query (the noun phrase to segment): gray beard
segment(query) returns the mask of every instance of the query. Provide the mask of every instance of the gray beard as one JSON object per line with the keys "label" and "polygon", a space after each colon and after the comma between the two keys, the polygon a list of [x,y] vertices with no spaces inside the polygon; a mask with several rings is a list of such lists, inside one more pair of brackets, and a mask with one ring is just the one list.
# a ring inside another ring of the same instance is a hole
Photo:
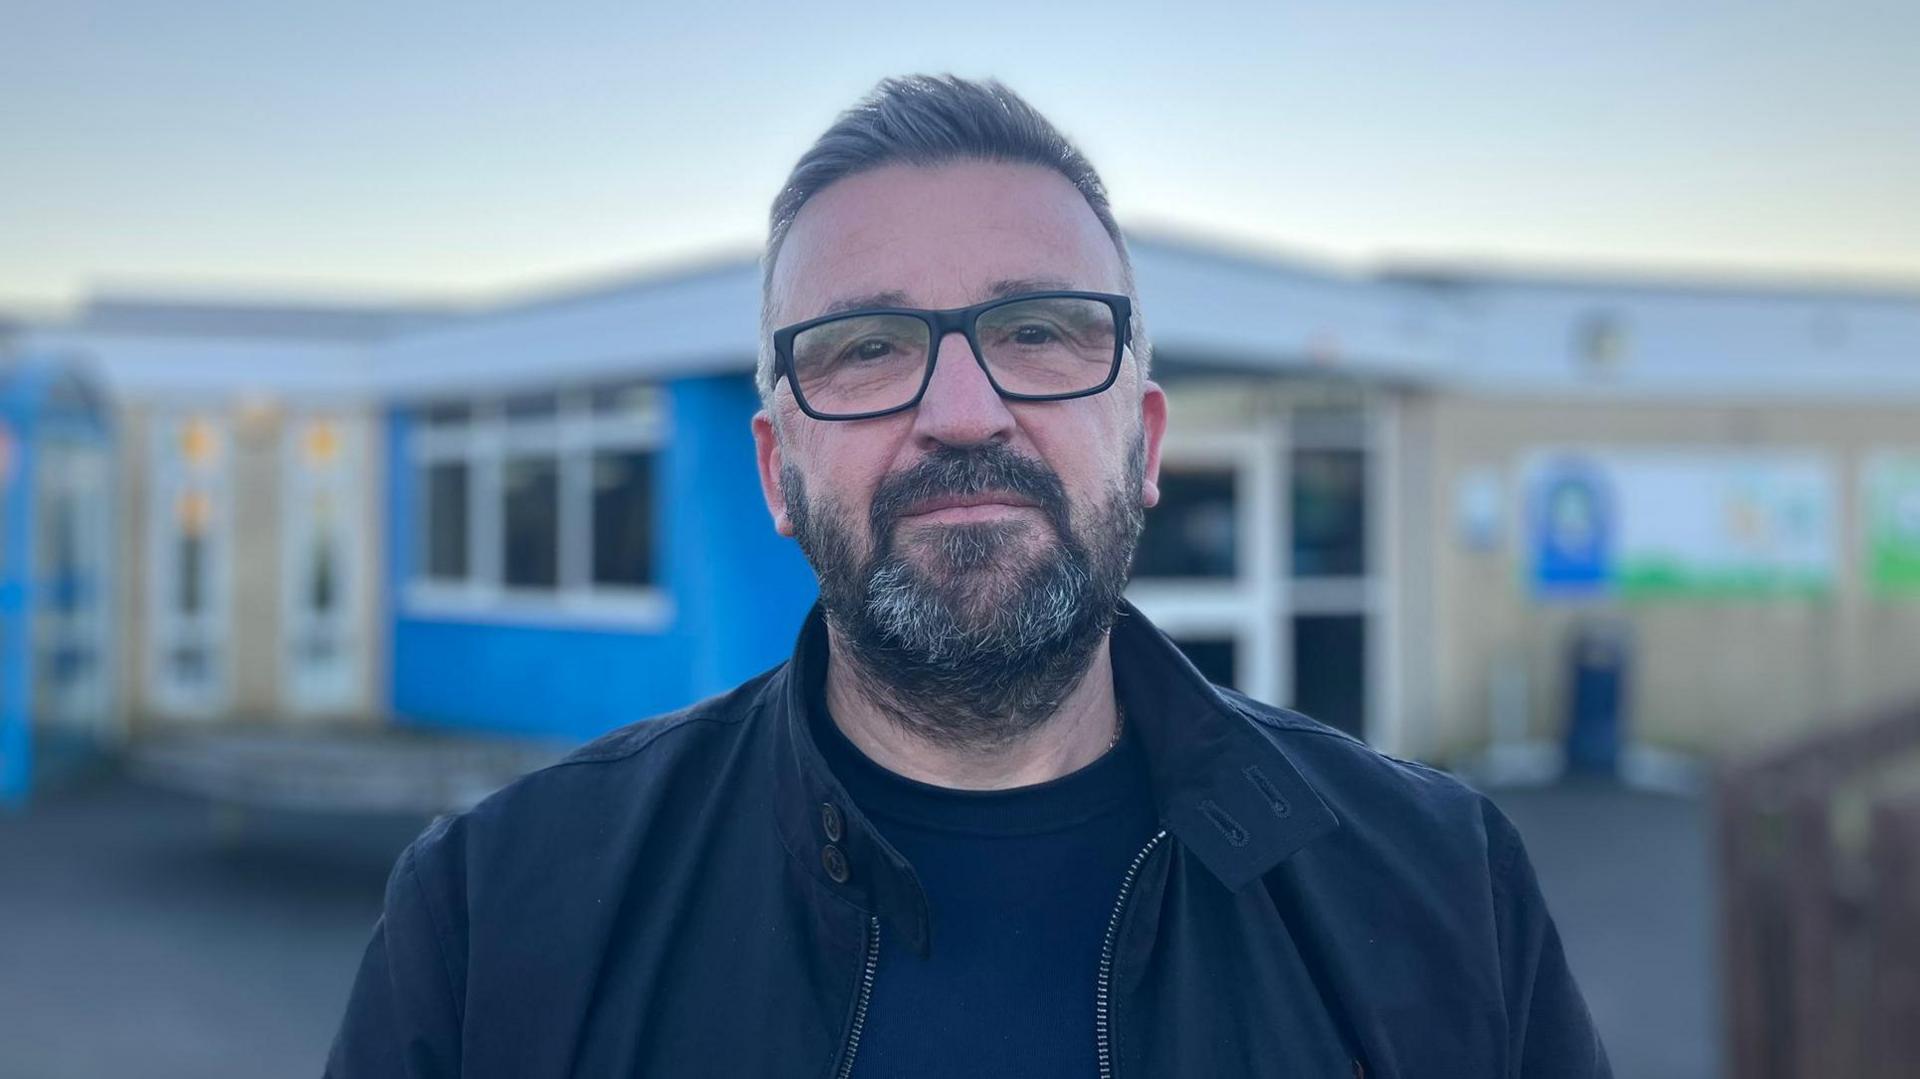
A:
{"label": "gray beard", "polygon": [[[829,500],[812,503],[797,472],[788,466],[779,477],[798,543],[817,572],[823,608],[861,694],[905,731],[933,744],[985,751],[1018,742],[1054,715],[1087,671],[1094,649],[1105,640],[1121,603],[1144,514],[1138,498],[1145,454],[1143,433],[1135,436],[1121,480],[1096,510],[1083,538],[1073,530],[1063,488],[1049,469],[996,443],[977,449],[941,449],[879,486],[870,515],[871,555],[862,563],[845,513]],[[923,556],[921,565],[896,546],[896,524],[902,510],[928,496],[1005,490],[1035,501],[1059,540],[1030,554],[1030,519],[925,527],[909,540]]]}

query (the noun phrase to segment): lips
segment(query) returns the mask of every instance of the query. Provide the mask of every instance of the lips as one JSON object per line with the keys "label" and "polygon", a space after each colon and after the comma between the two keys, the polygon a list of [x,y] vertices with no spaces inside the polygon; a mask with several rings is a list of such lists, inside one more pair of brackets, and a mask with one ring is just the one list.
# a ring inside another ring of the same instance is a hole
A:
{"label": "lips", "polygon": [[1037,504],[1031,500],[1010,493],[990,492],[946,495],[920,501],[911,505],[902,513],[901,517],[917,517],[949,509],[977,507],[1003,507],[1036,508]]}

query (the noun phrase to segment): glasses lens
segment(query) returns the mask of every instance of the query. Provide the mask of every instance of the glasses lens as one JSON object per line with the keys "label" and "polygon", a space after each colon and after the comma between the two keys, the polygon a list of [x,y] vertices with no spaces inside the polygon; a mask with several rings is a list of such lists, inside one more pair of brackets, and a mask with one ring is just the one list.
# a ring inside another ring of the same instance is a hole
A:
{"label": "glasses lens", "polygon": [[806,403],[818,413],[830,415],[851,415],[897,407],[909,401],[918,390],[927,368],[928,325],[915,317],[894,315],[855,315],[814,326],[796,335],[791,347],[797,385]]}
{"label": "glasses lens", "polygon": [[975,332],[987,365],[1001,389],[1013,393],[1043,395],[1085,392],[1106,383],[1115,364],[1117,333],[1113,309],[1101,301],[1082,298],[1053,297],[1022,300],[992,308],[980,315]]}

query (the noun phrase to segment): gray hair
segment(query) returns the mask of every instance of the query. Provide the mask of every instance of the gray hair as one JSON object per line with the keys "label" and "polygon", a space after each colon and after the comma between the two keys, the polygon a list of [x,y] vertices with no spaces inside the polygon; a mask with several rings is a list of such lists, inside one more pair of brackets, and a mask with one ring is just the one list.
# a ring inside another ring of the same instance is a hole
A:
{"label": "gray hair", "polygon": [[842,113],[799,159],[771,206],[769,235],[763,261],[763,291],[760,342],[756,381],[763,402],[770,402],[773,394],[772,281],[777,257],[797,215],[808,201],[831,184],[856,174],[892,164],[932,166],[968,159],[1037,165],[1057,171],[1077,188],[1113,242],[1121,260],[1126,291],[1133,300],[1131,348],[1144,376],[1150,361],[1150,346],[1145,332],[1128,249],[1112,212],[1104,184],[1087,158],[1037,110],[996,80],[974,81],[952,76],[914,75],[884,79],[859,103]]}

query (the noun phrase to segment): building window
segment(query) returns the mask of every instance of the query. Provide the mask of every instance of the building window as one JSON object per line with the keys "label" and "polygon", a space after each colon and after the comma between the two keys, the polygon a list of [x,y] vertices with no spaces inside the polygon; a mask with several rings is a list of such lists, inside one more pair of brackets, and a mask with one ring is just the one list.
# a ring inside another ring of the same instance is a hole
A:
{"label": "building window", "polygon": [[530,604],[562,613],[603,613],[624,618],[663,604],[655,534],[660,525],[654,476],[665,427],[660,395],[653,386],[627,383],[553,392],[521,393],[491,400],[437,402],[420,409],[413,454],[421,477],[421,558],[411,595],[415,608],[455,604],[462,610],[494,606],[526,613]]}
{"label": "building window", "polygon": [[660,410],[658,389],[650,384],[632,382],[597,387],[590,392],[591,408],[597,417],[627,417],[646,422]]}
{"label": "building window", "polygon": [[517,456],[506,459],[502,479],[503,502],[502,523],[503,578],[506,586],[518,588],[555,588],[559,582],[559,461],[554,456]]}
{"label": "building window", "polygon": [[436,427],[451,427],[468,423],[473,417],[473,405],[469,402],[441,402],[428,406],[422,410],[422,417],[428,425]]}
{"label": "building window", "polygon": [[1294,449],[1290,465],[1291,563],[1293,575],[1300,577],[1356,577],[1366,574],[1366,462],[1364,453],[1356,449]]}
{"label": "building window", "polygon": [[644,586],[654,579],[653,534],[654,524],[652,472],[654,453],[637,449],[596,450],[592,462],[592,584],[634,587]]}
{"label": "building window", "polygon": [[179,537],[179,546],[176,609],[182,616],[192,616],[201,612],[204,606],[205,544],[203,537],[195,532],[182,532]]}
{"label": "building window", "polygon": [[1237,567],[1237,470],[1231,466],[1218,467],[1170,466],[1163,467],[1160,503],[1148,514],[1135,557],[1135,577],[1195,578],[1234,578]]}
{"label": "building window", "polygon": [[439,461],[424,466],[425,477],[423,533],[426,577],[442,581],[464,581],[469,575],[468,537],[470,464],[465,461]]}
{"label": "building window", "polygon": [[505,419],[513,423],[552,422],[558,417],[560,404],[559,395],[552,393],[530,393],[510,396],[501,401],[500,410]]}

